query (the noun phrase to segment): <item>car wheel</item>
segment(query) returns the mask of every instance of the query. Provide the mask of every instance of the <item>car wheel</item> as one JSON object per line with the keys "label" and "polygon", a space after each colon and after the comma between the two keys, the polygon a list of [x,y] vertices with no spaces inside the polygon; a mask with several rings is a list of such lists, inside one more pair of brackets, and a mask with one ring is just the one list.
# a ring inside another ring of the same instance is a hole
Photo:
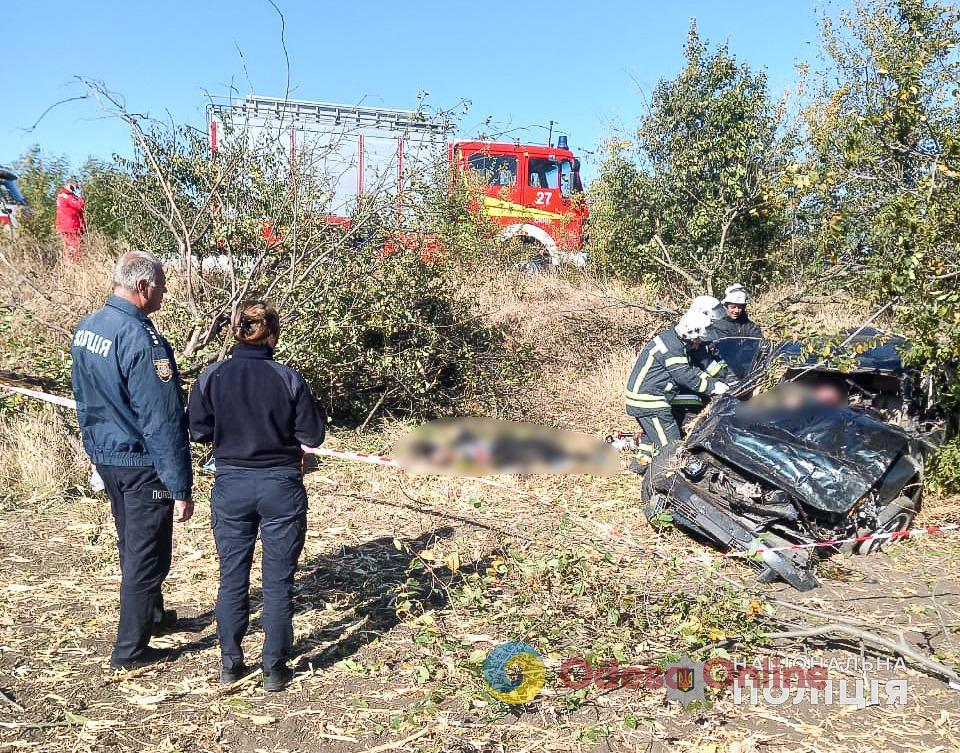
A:
{"label": "car wheel", "polygon": [[[892,533],[909,529],[919,509],[919,499],[912,499],[906,496],[900,496],[888,503],[879,513],[875,533]],[[873,539],[857,544],[854,549],[854,554],[865,555],[878,551],[891,539],[884,538],[880,539]]]}
{"label": "car wheel", "polygon": [[515,269],[519,272],[531,276],[535,276],[552,270],[552,263],[549,256],[541,255],[534,255],[527,260],[516,264]]}

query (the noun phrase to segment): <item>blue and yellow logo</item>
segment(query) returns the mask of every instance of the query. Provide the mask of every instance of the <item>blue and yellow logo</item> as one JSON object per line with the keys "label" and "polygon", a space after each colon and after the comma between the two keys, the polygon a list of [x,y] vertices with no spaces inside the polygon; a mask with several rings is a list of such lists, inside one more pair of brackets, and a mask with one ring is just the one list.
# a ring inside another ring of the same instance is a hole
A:
{"label": "blue and yellow logo", "polygon": [[545,682],[545,667],[540,655],[531,645],[521,642],[510,642],[498,646],[489,653],[483,665],[482,674],[489,693],[496,699],[504,703],[516,705],[530,702],[542,689]]}

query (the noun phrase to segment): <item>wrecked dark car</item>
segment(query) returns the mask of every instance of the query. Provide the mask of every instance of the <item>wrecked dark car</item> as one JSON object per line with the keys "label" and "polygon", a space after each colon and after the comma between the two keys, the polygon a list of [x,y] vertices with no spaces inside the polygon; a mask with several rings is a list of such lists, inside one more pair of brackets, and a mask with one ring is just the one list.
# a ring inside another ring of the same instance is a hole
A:
{"label": "wrecked dark car", "polygon": [[900,359],[907,343],[900,337],[865,328],[844,338],[841,345],[811,351],[793,343],[776,348],[756,339],[732,338],[713,344],[738,379],[730,393],[712,401],[691,425],[685,439],[661,452],[645,474],[641,493],[646,516],[654,525],[668,520],[721,549],[755,552],[748,560],[761,565],[760,581],[781,579],[803,591],[819,585],[811,569],[816,560],[837,551],[865,554],[878,549],[886,540],[850,541],[874,533],[907,530],[919,509],[925,463],[944,435],[945,427],[930,386]]}

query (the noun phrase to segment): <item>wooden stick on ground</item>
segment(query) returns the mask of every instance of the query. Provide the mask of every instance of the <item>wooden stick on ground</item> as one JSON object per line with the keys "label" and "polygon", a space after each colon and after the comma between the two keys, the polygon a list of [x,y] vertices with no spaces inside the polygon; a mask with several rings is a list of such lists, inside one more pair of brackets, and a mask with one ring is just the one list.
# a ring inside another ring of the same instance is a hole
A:
{"label": "wooden stick on ground", "polygon": [[7,693],[0,689],[0,701],[1,701],[12,708],[21,713],[25,713],[25,709],[13,700]]}
{"label": "wooden stick on ground", "polygon": [[883,648],[910,660],[947,679],[953,687],[960,689],[960,675],[945,665],[932,659],[902,643],[898,643],[872,632],[841,623],[831,623],[823,625],[815,626],[798,625],[794,630],[779,632],[766,633],[765,637],[771,639],[787,639],[813,637],[831,634],[839,634],[856,639],[869,644]]}

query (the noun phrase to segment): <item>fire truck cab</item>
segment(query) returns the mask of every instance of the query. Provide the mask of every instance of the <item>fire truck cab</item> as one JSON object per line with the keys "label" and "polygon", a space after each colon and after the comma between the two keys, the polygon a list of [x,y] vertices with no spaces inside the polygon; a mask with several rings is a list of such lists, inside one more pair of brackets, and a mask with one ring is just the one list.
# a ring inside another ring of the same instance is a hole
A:
{"label": "fire truck cab", "polygon": [[452,147],[453,160],[457,169],[471,185],[481,192],[482,211],[502,228],[500,237],[506,240],[517,237],[542,247],[541,255],[555,264],[570,262],[578,266],[585,264],[584,233],[588,213],[579,172],[579,162],[567,147],[566,137],[561,136],[557,147],[481,141],[456,141]]}

